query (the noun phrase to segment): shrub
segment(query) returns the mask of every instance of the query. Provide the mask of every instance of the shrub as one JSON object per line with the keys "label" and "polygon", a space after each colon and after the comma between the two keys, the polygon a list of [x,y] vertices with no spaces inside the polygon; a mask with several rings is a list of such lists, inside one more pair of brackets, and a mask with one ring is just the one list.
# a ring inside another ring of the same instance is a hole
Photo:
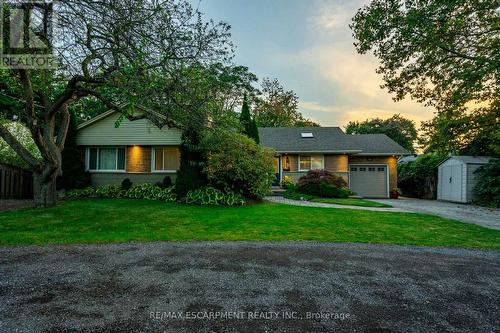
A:
{"label": "shrub", "polygon": [[353,194],[353,193],[350,189],[343,187],[336,187],[326,183],[327,182],[323,182],[319,184],[320,190],[320,196],[322,197],[335,198],[346,198]]}
{"label": "shrub", "polygon": [[101,198],[119,198],[123,197],[123,192],[121,186],[115,185],[105,185],[96,188],[95,193],[96,197]]}
{"label": "shrub", "polygon": [[275,179],[274,162],[275,153],[271,150],[260,146],[253,140],[244,135],[230,131],[216,130],[206,132],[202,142],[202,146],[205,152],[207,161],[205,171],[211,186],[225,192],[234,192],[250,198],[261,198],[268,194],[271,186]]}
{"label": "shrub", "polygon": [[132,183],[129,178],[125,178],[121,183],[121,188],[123,191],[127,191],[128,190],[132,187]]}
{"label": "shrub", "polygon": [[292,177],[288,176],[284,176],[280,183],[281,188],[286,189],[287,189],[294,184]]}
{"label": "shrub", "polygon": [[77,189],[66,192],[66,196],[70,199],[89,198],[96,197],[95,190],[93,187],[88,187],[83,189]]}
{"label": "shrub", "polygon": [[206,175],[203,170],[205,162],[205,157],[200,146],[200,135],[196,129],[188,129],[183,132],[182,139],[182,143],[180,147],[180,167],[177,173],[176,183],[175,187],[177,195],[180,197],[184,197],[189,191],[197,189],[206,185],[208,181]]}
{"label": "shrub", "polygon": [[170,176],[165,176],[161,182],[157,182],[156,185],[162,189],[164,189],[169,188],[173,186],[173,184]]}
{"label": "shrub", "polygon": [[309,201],[316,197],[314,196],[297,192],[295,188],[291,187],[286,190],[283,195],[284,197],[285,198],[293,200],[302,200]]}
{"label": "shrub", "polygon": [[476,185],[474,189],[474,193],[476,196],[476,202],[481,205],[500,208],[500,160],[493,160],[486,165],[480,168],[475,172],[477,179]]}
{"label": "shrub", "polygon": [[311,170],[304,176],[300,178],[297,187],[297,191],[301,193],[312,195],[321,196],[326,196],[330,193],[335,193],[328,186],[340,189],[347,188],[347,184],[343,178],[336,176],[329,172],[324,170]]}
{"label": "shrub", "polygon": [[401,190],[402,194],[408,196],[426,199],[436,199],[437,195],[437,184],[438,166],[444,158],[437,154],[430,153],[430,154],[421,155],[414,161],[398,165],[398,186]]}
{"label": "shrub", "polygon": [[212,187],[204,187],[199,189],[188,192],[186,196],[186,202],[190,204],[207,205],[228,205],[226,206],[242,205],[245,203],[245,199],[240,195],[233,192],[229,192],[225,193],[219,190]]}

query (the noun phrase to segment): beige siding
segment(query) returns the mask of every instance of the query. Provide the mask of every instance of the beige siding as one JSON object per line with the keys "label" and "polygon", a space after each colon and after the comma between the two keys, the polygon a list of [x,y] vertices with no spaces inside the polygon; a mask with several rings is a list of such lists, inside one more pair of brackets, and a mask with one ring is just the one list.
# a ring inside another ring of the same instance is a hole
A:
{"label": "beige siding", "polygon": [[384,164],[388,165],[389,173],[389,190],[392,190],[393,188],[397,188],[397,158],[390,156],[386,157],[374,156],[373,157],[367,156],[349,156],[349,164]]}
{"label": "beige siding", "polygon": [[146,119],[131,121],[124,119],[121,123],[119,127],[115,128],[115,123],[119,117],[119,113],[114,113],[89,125],[79,130],[77,136],[77,144],[87,146],[101,146],[105,145],[109,146],[122,145],[179,145],[181,142],[181,131],[177,129],[170,129],[166,128],[160,129]]}
{"label": "beige siding", "polygon": [[151,147],[147,146],[128,146],[126,154],[126,172],[135,173],[143,173],[147,172],[147,173],[151,172]]}
{"label": "beige siding", "polygon": [[348,156],[346,155],[325,155],[324,158],[324,166],[325,170],[333,173],[338,172],[348,172]]}

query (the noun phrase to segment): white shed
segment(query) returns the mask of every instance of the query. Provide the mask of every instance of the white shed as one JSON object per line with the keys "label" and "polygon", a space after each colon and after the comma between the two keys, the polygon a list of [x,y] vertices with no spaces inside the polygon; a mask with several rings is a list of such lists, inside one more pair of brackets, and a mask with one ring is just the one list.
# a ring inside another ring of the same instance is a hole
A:
{"label": "white shed", "polygon": [[464,203],[468,203],[474,200],[473,189],[476,183],[476,176],[474,173],[477,169],[486,164],[492,159],[492,157],[480,156],[451,156],[440,164],[438,168],[438,176],[437,199],[440,200]]}

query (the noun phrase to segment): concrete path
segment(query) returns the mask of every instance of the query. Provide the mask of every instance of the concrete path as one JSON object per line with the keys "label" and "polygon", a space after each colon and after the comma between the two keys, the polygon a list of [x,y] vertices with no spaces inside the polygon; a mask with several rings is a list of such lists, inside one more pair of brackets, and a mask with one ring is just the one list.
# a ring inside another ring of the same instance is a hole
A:
{"label": "concrete path", "polygon": [[264,198],[264,200],[271,202],[297,206],[316,207],[324,208],[349,209],[385,212],[413,212],[415,211],[401,208],[366,207],[360,206],[354,206],[333,204],[321,203],[305,201],[293,200],[282,197],[274,196],[269,196]]}
{"label": "concrete path", "polygon": [[500,230],[500,209],[492,209],[471,205],[432,200],[424,200],[409,198],[403,198],[396,200],[385,199],[381,200],[371,200],[390,205],[399,209],[407,210],[441,216],[447,218],[453,219],[468,223],[476,224],[493,229]]}
{"label": "concrete path", "polygon": [[121,332],[421,332],[496,332],[500,326],[500,253],[455,249],[345,244],[244,242],[159,243],[135,243],[118,245],[0,248],[0,332]]}

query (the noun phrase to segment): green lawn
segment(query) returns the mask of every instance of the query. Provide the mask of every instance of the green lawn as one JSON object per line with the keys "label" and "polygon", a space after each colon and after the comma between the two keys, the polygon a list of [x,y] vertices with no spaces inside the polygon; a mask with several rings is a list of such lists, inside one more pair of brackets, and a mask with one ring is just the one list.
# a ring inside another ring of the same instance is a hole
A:
{"label": "green lawn", "polygon": [[392,206],[385,204],[367,200],[363,199],[349,198],[315,198],[311,200],[312,202],[343,205],[358,206],[369,207],[388,208],[392,207]]}
{"label": "green lawn", "polygon": [[330,209],[290,206],[266,203],[239,207],[207,207],[172,204],[154,201],[117,200],[85,200],[64,202],[53,208],[44,210],[27,210],[0,213],[0,245],[92,243],[169,240],[174,241],[201,240],[305,240],[327,242],[351,242],[460,247],[500,249],[500,231],[493,230],[428,215],[401,213],[361,211],[349,209]]}

